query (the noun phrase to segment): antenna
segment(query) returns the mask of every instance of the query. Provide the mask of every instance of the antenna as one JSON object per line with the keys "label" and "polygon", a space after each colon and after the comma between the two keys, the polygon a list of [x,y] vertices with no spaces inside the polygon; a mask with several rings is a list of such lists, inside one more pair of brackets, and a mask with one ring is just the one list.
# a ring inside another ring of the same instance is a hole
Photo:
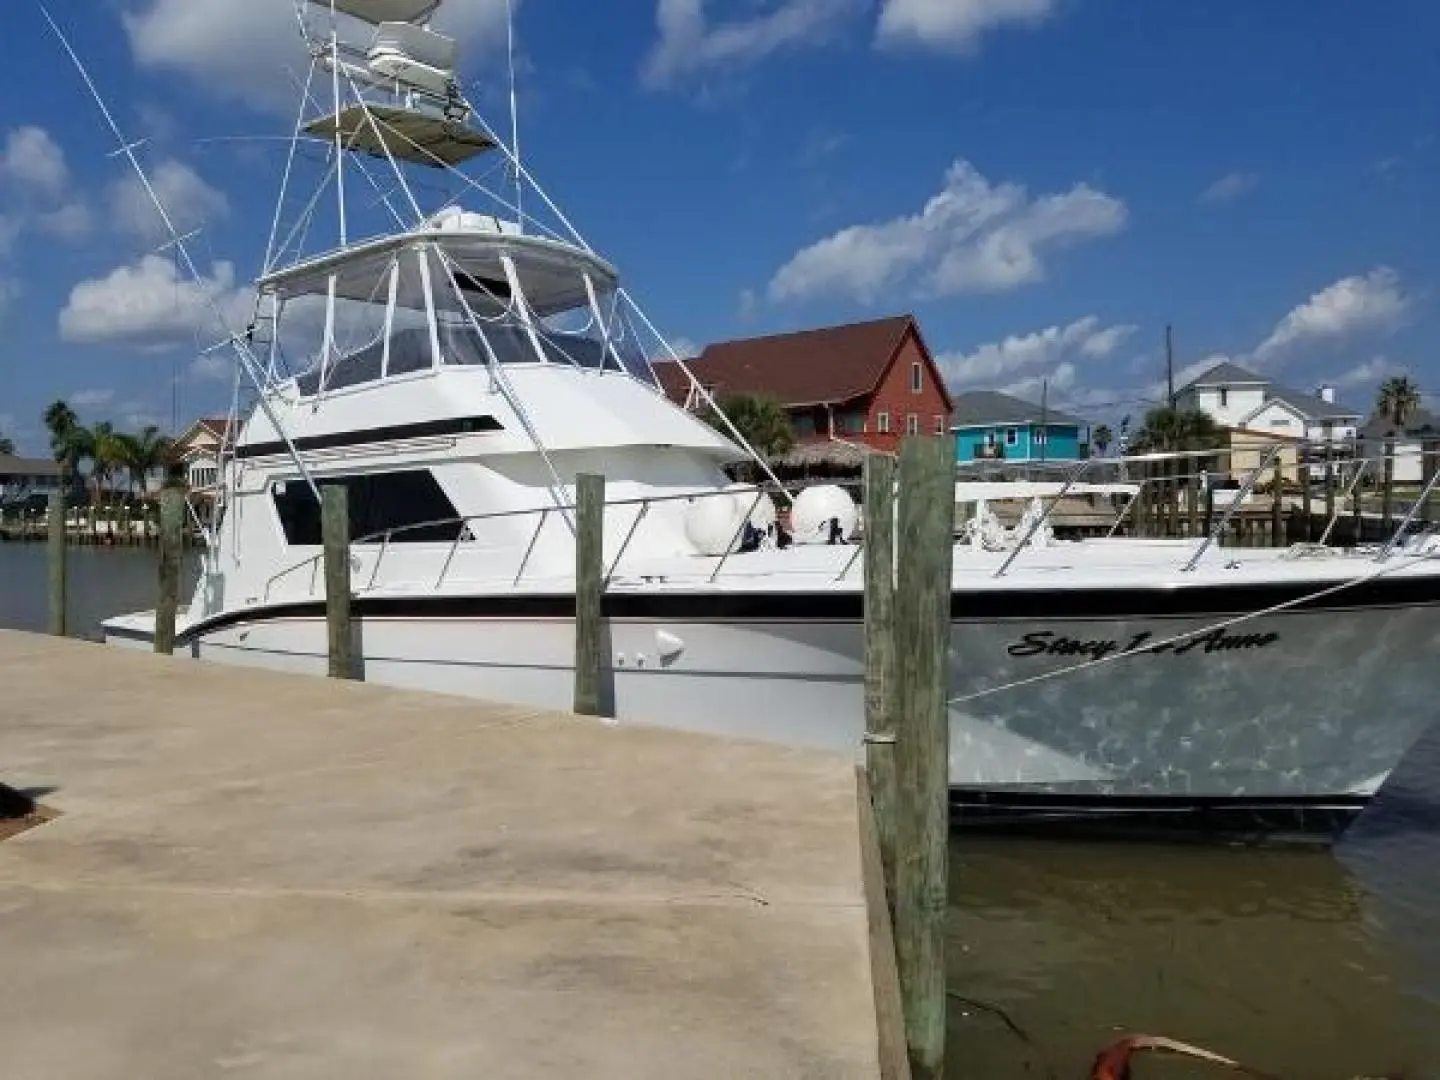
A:
{"label": "antenna", "polygon": [[512,144],[512,153],[515,169],[516,205],[519,224],[522,232],[524,231],[523,192],[524,184],[524,174],[521,162],[521,152],[519,132],[514,39],[514,19],[513,0],[506,0],[507,30],[507,42]]}
{"label": "antenna", "polygon": [[1165,331],[1166,366],[1167,370],[1167,404],[1170,409],[1175,409],[1176,399],[1174,381],[1173,346],[1172,327],[1167,323]]}

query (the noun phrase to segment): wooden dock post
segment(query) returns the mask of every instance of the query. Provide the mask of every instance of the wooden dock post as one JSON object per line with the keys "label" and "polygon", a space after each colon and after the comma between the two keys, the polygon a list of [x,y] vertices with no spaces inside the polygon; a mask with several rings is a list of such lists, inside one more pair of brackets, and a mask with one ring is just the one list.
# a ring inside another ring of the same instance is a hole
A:
{"label": "wooden dock post", "polygon": [[[1440,450],[1440,445],[1431,439],[1421,441],[1422,491],[1429,485],[1437,470],[1437,450]],[[1427,526],[1434,523],[1435,492],[1431,491],[1424,500],[1421,510],[1422,519]]]}
{"label": "wooden dock post", "polygon": [[1199,533],[1201,486],[1201,473],[1194,459],[1187,459],[1187,468],[1194,468],[1189,474],[1186,483],[1187,497],[1187,534],[1189,538],[1195,538]]}
{"label": "wooden dock post", "polygon": [[48,591],[49,609],[48,626],[50,634],[63,637],[67,632],[67,588],[66,501],[63,490],[50,493],[48,508]]}
{"label": "wooden dock post", "polygon": [[1385,439],[1384,450],[1382,504],[1382,530],[1384,539],[1388,540],[1393,527],[1394,465],[1394,455],[1395,441],[1393,437]]}
{"label": "wooden dock post", "polygon": [[1274,469],[1271,514],[1271,546],[1277,548],[1285,546],[1283,511],[1283,471],[1281,459],[1277,456]]}
{"label": "wooden dock post", "polygon": [[599,475],[581,474],[576,477],[576,505],[575,518],[576,536],[574,713],[601,717],[603,704],[601,698],[603,562],[603,526],[605,495],[605,478]]}
{"label": "wooden dock post", "polygon": [[1325,484],[1325,524],[1321,534],[1330,529],[1330,523],[1334,520],[1336,509],[1336,480],[1334,464],[1333,443],[1327,439],[1324,452]]}
{"label": "wooden dock post", "polygon": [[174,650],[179,592],[182,534],[184,529],[186,504],[185,493],[177,487],[166,487],[160,494],[159,581],[159,593],[155,614],[154,651],[162,655],[172,655]]}
{"label": "wooden dock post", "polygon": [[894,624],[895,582],[895,459],[888,454],[872,453],[864,459],[864,569],[866,768],[887,897],[892,903],[895,895],[895,706],[896,686]]}
{"label": "wooden dock post", "polygon": [[942,438],[907,438],[901,452],[897,546],[900,551],[895,602],[896,704],[896,877],[895,918],[898,958],[908,1046],[914,1080],[940,1080],[944,1073],[946,1010],[944,939],[947,902],[949,740],[948,687],[955,461],[953,443]]}
{"label": "wooden dock post", "polygon": [[326,603],[328,668],[329,677],[339,679],[356,679],[353,623],[351,605],[350,521],[348,505],[348,490],[342,483],[321,484],[321,525]]}
{"label": "wooden dock post", "polygon": [[1305,451],[1303,446],[1297,451],[1299,458],[1297,470],[1301,478],[1302,487],[1303,529],[1302,537],[1305,542],[1309,543],[1314,541],[1316,537],[1314,526],[1312,498],[1311,472],[1309,463],[1305,459]]}

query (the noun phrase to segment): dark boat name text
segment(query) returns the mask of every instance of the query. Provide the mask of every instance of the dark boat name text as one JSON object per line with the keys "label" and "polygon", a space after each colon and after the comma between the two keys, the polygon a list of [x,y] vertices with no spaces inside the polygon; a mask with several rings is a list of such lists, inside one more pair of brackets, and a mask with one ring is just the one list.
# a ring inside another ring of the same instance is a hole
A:
{"label": "dark boat name text", "polygon": [[1085,658],[1098,661],[1117,654],[1145,653],[1152,655],[1165,654],[1179,656],[1195,652],[1207,655],[1218,653],[1263,649],[1279,641],[1279,633],[1230,633],[1219,629],[1176,640],[1165,640],[1153,645],[1148,644],[1156,635],[1148,631],[1137,633],[1127,642],[1110,639],[1088,639],[1074,638],[1052,631],[1037,631],[1026,634],[1007,648],[1008,655],[1017,658],[1044,656]]}

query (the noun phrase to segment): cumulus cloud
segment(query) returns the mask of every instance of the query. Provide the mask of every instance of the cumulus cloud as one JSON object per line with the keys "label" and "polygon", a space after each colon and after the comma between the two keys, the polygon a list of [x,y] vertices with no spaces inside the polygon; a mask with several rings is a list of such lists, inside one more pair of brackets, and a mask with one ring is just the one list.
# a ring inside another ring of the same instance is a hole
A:
{"label": "cumulus cloud", "polygon": [[33,189],[50,196],[57,196],[65,190],[69,181],[69,174],[62,148],[44,128],[27,126],[10,131],[0,152],[0,177],[16,185]]}
{"label": "cumulus cloud", "polygon": [[1064,326],[1057,325],[1027,334],[1009,336],[1000,341],[983,344],[970,353],[946,353],[936,356],[936,362],[952,388],[989,388],[1022,372],[1032,372],[1038,368],[1069,369],[1069,381],[1073,384],[1075,364],[1068,358],[1079,357],[1095,360],[1111,357],[1137,329],[1134,325],[1102,326],[1099,317],[1090,315]]}
{"label": "cumulus cloud", "polygon": [[[299,93],[285,76],[286,69],[302,72],[307,62],[290,0],[265,0],[259,3],[242,3],[235,0],[133,0],[122,18],[134,58],[143,67],[176,71],[191,77],[208,91],[266,109],[293,109]],[[506,0],[463,0],[442,7],[433,28],[455,37],[468,46],[488,46],[504,40]]]}
{"label": "cumulus cloud", "polygon": [[1235,201],[1253,190],[1259,182],[1259,177],[1254,173],[1234,171],[1219,177],[1202,191],[1199,198],[1202,203],[1221,204]]}
{"label": "cumulus cloud", "polygon": [[64,203],[57,209],[39,214],[35,219],[36,227],[47,234],[66,240],[74,241],[87,237],[93,229],[93,218],[88,205],[79,201]]}
{"label": "cumulus cloud", "polygon": [[953,52],[974,52],[987,32],[1004,25],[1037,26],[1050,17],[1057,8],[1056,0],[885,0],[879,21],[878,40],[885,45],[912,44]]}
{"label": "cumulus cloud", "polygon": [[1054,369],[1017,380],[1000,387],[1001,392],[1026,400],[1046,398],[1052,405],[1057,406],[1075,389],[1078,379],[1078,369],[1074,363],[1067,361],[1059,364]]}
{"label": "cumulus cloud", "polygon": [[69,396],[68,401],[75,408],[81,411],[102,408],[114,400],[116,393],[113,389],[103,388],[93,388],[79,391]]}
{"label": "cumulus cloud", "polygon": [[[199,227],[207,221],[226,217],[231,209],[224,193],[210,185],[186,164],[174,159],[166,159],[148,171],[150,183],[175,228],[182,234]],[[159,213],[138,177],[130,172],[110,186],[108,197],[112,222],[117,229],[137,236],[152,245],[170,239]]]}
{"label": "cumulus cloud", "polygon": [[1252,354],[1250,359],[1256,363],[1276,362],[1291,347],[1302,342],[1341,338],[1362,330],[1386,330],[1395,328],[1403,319],[1410,302],[1395,271],[1387,267],[1379,267],[1366,274],[1348,276],[1323,289],[1290,311]]}
{"label": "cumulus cloud", "polygon": [[[66,342],[86,344],[113,343],[148,349],[159,349],[214,340],[245,324],[252,302],[250,289],[236,287],[234,268],[229,262],[215,262],[209,276],[198,282],[178,274],[173,261],[149,254],[132,265],[119,267],[104,277],[77,283],[59,317],[59,333]],[[223,323],[215,317],[215,307],[222,313]]]}
{"label": "cumulus cloud", "polygon": [[1382,355],[1377,355],[1331,378],[1322,381],[1341,390],[1353,390],[1361,387],[1372,386],[1391,376],[1403,373],[1403,368]]}
{"label": "cumulus cloud", "polygon": [[660,37],[646,61],[642,73],[645,84],[653,88],[664,87],[712,70],[749,65],[783,49],[817,44],[827,39],[841,23],[869,7],[869,0],[772,0],[763,12],[713,25],[707,17],[705,0],[658,0],[656,19]]}
{"label": "cumulus cloud", "polygon": [[1024,186],[1013,183],[992,184],[968,162],[960,159],[947,170],[944,188],[917,213],[880,223],[848,227],[802,250],[775,274],[768,289],[772,300],[783,301],[838,294],[869,303],[885,291],[897,289],[933,297],[971,293],[1002,292],[1044,280],[1047,254],[1082,240],[1114,234],[1124,227],[1128,214],[1124,202],[1080,182],[1066,192],[1031,197]]}

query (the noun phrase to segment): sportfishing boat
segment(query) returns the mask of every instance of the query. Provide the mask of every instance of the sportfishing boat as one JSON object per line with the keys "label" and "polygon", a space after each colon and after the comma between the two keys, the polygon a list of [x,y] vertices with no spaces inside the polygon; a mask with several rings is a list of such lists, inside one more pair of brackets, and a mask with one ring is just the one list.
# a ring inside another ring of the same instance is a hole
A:
{"label": "sportfishing boat", "polygon": [[[855,545],[856,501],[834,485],[786,493],[778,482],[736,486],[725,468],[751,451],[724,415],[719,431],[657,390],[649,359],[673,354],[622,284],[618,270],[589,246],[523,166],[513,121],[508,142],[479,115],[457,80],[458,46],[433,26],[441,0],[298,0],[312,62],[282,179],[251,325],[229,335],[237,360],[236,403],[197,589],[178,626],[178,652],[203,660],[321,674],[327,669],[319,488],[342,484],[348,493],[359,661],[368,681],[565,709],[572,702],[576,475],[604,475],[604,706],[614,719],[853,750],[863,736],[863,545]],[[1182,804],[1225,799],[1351,806],[1372,792],[1431,720],[1440,685],[1440,569],[1427,546],[1391,544],[1377,551],[1241,551],[1198,539],[1056,541],[1041,505],[1009,530],[979,512],[955,544],[952,607],[950,775],[957,790],[1063,807],[1142,797]],[[156,620],[145,611],[105,622],[107,642],[150,649]]]}

